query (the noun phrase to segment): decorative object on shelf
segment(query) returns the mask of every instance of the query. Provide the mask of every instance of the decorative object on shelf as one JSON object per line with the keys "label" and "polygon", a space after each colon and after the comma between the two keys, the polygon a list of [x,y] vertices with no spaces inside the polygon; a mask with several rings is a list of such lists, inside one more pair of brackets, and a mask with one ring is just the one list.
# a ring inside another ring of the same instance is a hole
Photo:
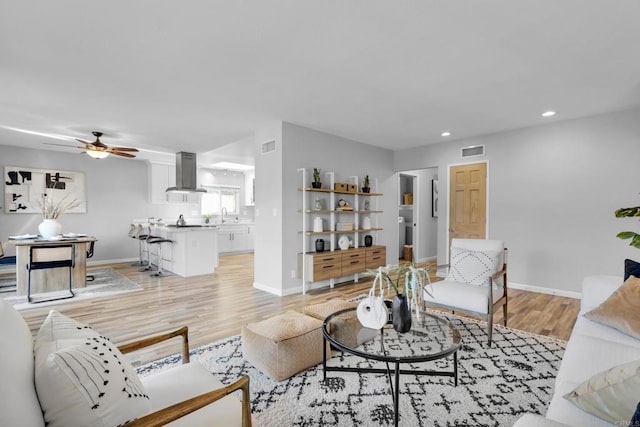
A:
{"label": "decorative object on shelf", "polygon": [[321,180],[320,169],[318,168],[314,168],[313,173],[312,189],[313,188],[320,189],[322,186]]}
{"label": "decorative object on shelf", "polygon": [[60,235],[62,230],[61,224],[55,219],[45,219],[39,224],[38,229],[41,236],[45,239],[51,239],[56,237]]}
{"label": "decorative object on shelf", "polygon": [[[387,288],[392,287],[396,294],[392,306],[393,325],[396,330],[401,333],[407,332],[411,327],[411,309],[415,307],[416,312],[416,316],[420,317],[420,306],[418,302],[418,297],[424,292],[433,297],[432,293],[427,289],[427,285],[431,284],[428,272],[428,268],[420,268],[413,265],[389,265],[385,267],[380,267],[376,270],[368,270],[366,274],[375,275],[374,282],[378,281],[386,283]],[[409,314],[405,313],[405,307]]]}
{"label": "decorative object on shelf", "polygon": [[403,204],[406,205],[413,205],[413,194],[411,193],[404,193],[403,196]]}
{"label": "decorative object on shelf", "polygon": [[354,244],[352,243],[354,242],[347,237],[349,236],[341,236],[338,241],[338,245],[341,250],[345,250],[349,249],[350,245]]}
{"label": "decorative object on shelf", "polygon": [[[640,206],[629,208],[620,208],[615,211],[615,215],[617,218],[630,217],[640,217]],[[640,234],[630,231],[624,231],[617,234],[617,237],[621,239],[632,239],[629,245],[640,249]]]}
{"label": "decorative object on shelf", "polygon": [[363,222],[362,227],[363,229],[367,229],[367,230],[371,229],[371,220],[369,216],[367,216],[363,218]]}
{"label": "decorative object on shelf", "polygon": [[323,221],[321,217],[316,217],[314,218],[313,227],[313,232],[323,232]]}
{"label": "decorative object on shelf", "polygon": [[365,200],[364,205],[364,209],[365,211],[369,211],[370,209],[370,202],[369,200]]}
{"label": "decorative object on shelf", "polygon": [[364,237],[364,241],[365,247],[371,247],[373,243],[373,239],[371,235],[367,235]]}
{"label": "decorative object on shelf", "polygon": [[370,191],[370,184],[369,175],[365,175],[365,176],[363,180],[362,192],[365,193],[369,193]]}
{"label": "decorative object on shelf", "polygon": [[336,231],[352,231],[353,229],[353,223],[342,222],[338,222],[337,224],[336,222]]}
{"label": "decorative object on shelf", "polygon": [[318,198],[315,201],[314,206],[315,210],[322,210],[323,206],[323,202],[322,199]]}
{"label": "decorative object on shelf", "polygon": [[438,180],[432,180],[432,217],[436,218],[437,216],[438,218],[438,207],[439,197]]}
{"label": "decorative object on shelf", "polygon": [[347,192],[348,190],[348,185],[347,183],[343,183],[337,182],[335,183],[334,184],[334,190],[340,192]]}
{"label": "decorative object on shelf", "polygon": [[324,247],[325,247],[323,239],[316,239],[315,244],[315,248],[316,252],[324,252]]}
{"label": "decorative object on shelf", "polygon": [[[382,280],[382,274],[377,274],[367,297],[366,297],[357,305],[356,314],[359,321],[364,327],[372,329],[381,329],[387,323],[389,316],[383,297]],[[381,272],[382,267],[378,268]],[[379,295],[375,294],[379,291]]]}
{"label": "decorative object on shelf", "polygon": [[337,203],[336,210],[339,211],[353,211],[353,207],[351,207],[348,201],[344,199],[339,199]]}

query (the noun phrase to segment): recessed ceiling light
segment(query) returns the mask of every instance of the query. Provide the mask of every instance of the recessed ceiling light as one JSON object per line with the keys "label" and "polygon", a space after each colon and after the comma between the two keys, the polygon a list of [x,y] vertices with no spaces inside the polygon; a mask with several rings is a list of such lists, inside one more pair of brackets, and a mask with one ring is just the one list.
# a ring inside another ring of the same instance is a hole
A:
{"label": "recessed ceiling light", "polygon": [[441,136],[446,137],[451,136],[451,133],[450,132],[446,132],[446,131],[442,133]]}
{"label": "recessed ceiling light", "polygon": [[542,112],[542,117],[550,117],[555,115],[557,113],[554,111],[547,111],[543,113]]}

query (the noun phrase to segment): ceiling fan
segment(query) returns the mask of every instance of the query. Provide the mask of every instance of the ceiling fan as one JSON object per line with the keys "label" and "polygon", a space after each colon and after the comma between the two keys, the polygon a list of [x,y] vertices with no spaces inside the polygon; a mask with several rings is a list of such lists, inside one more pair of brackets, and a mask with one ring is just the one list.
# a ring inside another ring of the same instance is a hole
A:
{"label": "ceiling fan", "polygon": [[76,138],[77,141],[85,145],[85,147],[79,147],[85,149],[86,154],[94,158],[99,159],[105,158],[110,154],[112,154],[128,158],[132,158],[136,157],[130,152],[138,152],[138,149],[130,147],[110,147],[100,141],[100,137],[104,134],[101,132],[95,131],[91,133],[96,137],[95,141],[91,142]]}
{"label": "ceiling fan", "polygon": [[[95,131],[91,133],[96,137],[95,141],[91,142],[76,138],[76,140],[85,145],[81,147],[75,147],[83,150],[88,155],[96,159],[101,159],[105,158],[110,154],[112,154],[128,158],[133,158],[136,156],[130,153],[134,152],[138,152],[138,149],[130,147],[110,147],[100,141],[100,137],[104,134],[101,132]],[[69,145],[44,142],[44,144],[62,146],[72,148]]]}

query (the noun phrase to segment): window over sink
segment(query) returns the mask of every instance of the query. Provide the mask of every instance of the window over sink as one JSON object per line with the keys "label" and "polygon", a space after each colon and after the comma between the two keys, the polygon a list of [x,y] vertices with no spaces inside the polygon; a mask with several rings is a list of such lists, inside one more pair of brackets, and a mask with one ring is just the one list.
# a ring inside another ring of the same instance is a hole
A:
{"label": "window over sink", "polygon": [[240,187],[230,186],[203,186],[208,191],[201,196],[201,214],[204,215],[208,214],[215,215],[220,215],[224,207],[228,215],[239,215]]}

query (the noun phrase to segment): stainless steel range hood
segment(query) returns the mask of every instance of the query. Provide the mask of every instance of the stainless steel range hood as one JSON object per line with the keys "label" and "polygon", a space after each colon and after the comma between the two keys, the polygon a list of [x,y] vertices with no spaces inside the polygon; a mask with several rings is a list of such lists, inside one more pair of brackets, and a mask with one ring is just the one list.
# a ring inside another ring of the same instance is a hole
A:
{"label": "stainless steel range hood", "polygon": [[197,192],[207,192],[207,190],[203,188],[197,188],[197,168],[196,153],[180,152],[176,153],[176,186],[167,188],[165,192],[180,192],[184,193]]}

